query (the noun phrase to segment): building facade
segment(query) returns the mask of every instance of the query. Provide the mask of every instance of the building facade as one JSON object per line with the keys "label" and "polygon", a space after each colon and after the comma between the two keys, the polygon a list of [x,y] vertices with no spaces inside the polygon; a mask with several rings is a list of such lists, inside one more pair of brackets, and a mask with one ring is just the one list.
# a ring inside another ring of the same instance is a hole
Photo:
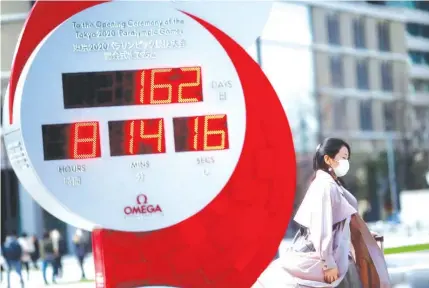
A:
{"label": "building facade", "polygon": [[386,5],[396,5],[395,9],[400,13],[404,15],[406,19],[406,45],[408,52],[409,59],[410,79],[409,84],[408,111],[410,127],[410,149],[413,153],[414,164],[408,176],[409,180],[409,189],[420,189],[427,188],[428,183],[425,180],[425,173],[429,173],[429,2],[425,1],[402,1],[395,3],[388,1]]}
{"label": "building facade", "polygon": [[429,57],[429,5],[423,1],[337,1],[333,2],[313,1],[303,1],[311,6],[313,29],[313,48],[315,59],[316,88],[321,116],[321,135],[342,137],[352,144],[353,165],[348,177],[353,190],[359,198],[369,199],[374,209],[371,221],[383,216],[382,206],[399,201],[398,192],[403,189],[421,189],[425,187],[424,173],[428,171],[429,125],[429,83],[428,79]]}
{"label": "building facade", "polygon": [[[393,151],[401,149],[407,128],[403,120],[405,115],[404,104],[407,98],[408,75],[407,54],[405,42],[405,25],[403,17],[384,9],[360,3],[311,1],[313,26],[313,49],[315,56],[316,85],[321,119],[321,134],[325,137],[338,137],[350,142],[352,149],[352,165],[347,177],[351,189],[359,199],[368,199],[372,205],[373,220],[379,218],[387,199],[391,198],[389,191],[396,185],[391,181],[392,177],[387,168],[385,173],[371,169],[371,164],[379,161],[380,155],[389,149]],[[399,201],[395,190],[396,195],[393,201]],[[394,157],[393,152],[388,155]]]}
{"label": "building facade", "polygon": [[369,5],[386,8],[393,12],[402,16],[406,25],[405,36],[406,51],[408,56],[409,76],[409,90],[408,96],[410,129],[413,147],[419,149],[429,149],[429,3],[426,1],[366,1]]}

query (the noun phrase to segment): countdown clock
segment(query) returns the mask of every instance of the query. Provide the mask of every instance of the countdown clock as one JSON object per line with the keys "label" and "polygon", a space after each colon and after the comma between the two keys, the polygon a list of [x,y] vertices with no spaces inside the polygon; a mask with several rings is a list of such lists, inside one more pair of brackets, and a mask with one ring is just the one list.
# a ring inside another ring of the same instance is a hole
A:
{"label": "countdown clock", "polygon": [[[239,44],[218,28],[238,34],[250,34],[229,20],[217,20],[218,27],[199,17],[222,14],[222,10],[190,4],[115,1],[111,2],[73,2],[37,3],[28,20],[17,51],[7,98],[5,102],[5,142],[12,165],[24,187],[43,207],[55,216],[75,226],[90,230],[98,228],[134,232],[152,231],[153,240],[170,246],[172,240],[185,244],[191,240],[182,233],[196,233],[195,221],[207,221],[217,232],[223,229],[234,238],[252,238],[254,245],[264,245],[262,239],[270,239],[263,262],[269,260],[284,232],[291,212],[295,179],[295,161],[291,134],[284,111],[273,89],[257,65]],[[250,37],[236,37],[248,47],[258,34]],[[42,19],[42,12],[55,10],[54,20]],[[263,268],[267,263],[261,263],[252,275]],[[42,22],[35,33],[36,18]],[[266,236],[254,236],[255,232]],[[217,235],[219,241],[225,236]]]}

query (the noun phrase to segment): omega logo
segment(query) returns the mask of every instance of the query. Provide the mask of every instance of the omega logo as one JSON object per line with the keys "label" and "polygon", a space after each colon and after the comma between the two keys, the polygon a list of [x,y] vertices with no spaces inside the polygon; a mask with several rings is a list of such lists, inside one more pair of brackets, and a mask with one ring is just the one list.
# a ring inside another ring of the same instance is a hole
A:
{"label": "omega logo", "polygon": [[148,215],[157,213],[161,213],[163,212],[159,204],[153,205],[155,204],[148,204],[148,197],[144,194],[138,194],[136,198],[136,205],[134,206],[125,206],[124,211],[125,215]]}

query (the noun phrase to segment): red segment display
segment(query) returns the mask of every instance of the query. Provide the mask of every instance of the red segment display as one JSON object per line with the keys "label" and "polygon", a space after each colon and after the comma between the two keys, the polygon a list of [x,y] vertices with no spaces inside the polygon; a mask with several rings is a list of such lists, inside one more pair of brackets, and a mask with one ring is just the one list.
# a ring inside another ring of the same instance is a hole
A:
{"label": "red segment display", "polygon": [[160,117],[155,119],[143,119],[119,121],[108,121],[109,129],[109,137],[111,156],[137,155],[148,154],[158,154],[166,152],[165,145],[164,120]]}
{"label": "red segment display", "polygon": [[229,139],[227,123],[227,115],[223,114],[219,114],[217,115],[196,116],[188,117],[179,117],[173,119],[174,132],[175,148],[175,152],[199,151],[222,150],[229,149]]}
{"label": "red segment display", "polygon": [[196,102],[200,102],[203,100],[202,95],[201,67],[188,67],[186,68],[173,68],[151,69],[143,70],[137,73],[135,81],[136,85],[135,93],[135,103],[144,105],[157,104],[187,103]]}
{"label": "red segment display", "polygon": [[43,148],[44,152],[44,160],[80,159],[98,158],[101,156],[99,123],[94,121],[89,122],[81,122],[65,124],[42,125]]}
{"label": "red segment display", "polygon": [[140,70],[122,71],[93,72],[73,73],[63,73],[62,78],[64,105],[64,109],[75,108],[106,107],[113,106],[142,105],[203,102],[202,89],[201,67],[183,67],[181,68],[161,68]]}

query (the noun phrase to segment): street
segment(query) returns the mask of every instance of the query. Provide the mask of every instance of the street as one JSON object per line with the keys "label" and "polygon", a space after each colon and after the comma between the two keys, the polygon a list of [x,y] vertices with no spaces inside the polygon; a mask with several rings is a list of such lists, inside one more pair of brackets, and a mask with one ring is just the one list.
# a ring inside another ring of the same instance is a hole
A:
{"label": "street", "polygon": [[[393,288],[429,288],[429,251],[421,252],[386,255],[386,260],[391,278],[392,284],[394,284]],[[95,287],[94,281],[79,282],[80,278],[80,270],[76,260],[72,257],[68,256],[63,259],[64,272],[63,277],[57,280],[58,284],[53,287],[73,287],[80,288]],[[45,287],[41,271],[31,270],[30,281],[26,281],[26,287],[34,288]],[[94,280],[94,267],[92,257],[87,257],[85,265],[85,269],[88,279]],[[19,280],[16,274],[13,272],[12,281],[12,288],[20,288]],[[7,287],[5,281],[6,276],[4,273],[1,287]],[[50,280],[51,270],[48,270],[48,281]],[[27,273],[23,272],[25,279]]]}

